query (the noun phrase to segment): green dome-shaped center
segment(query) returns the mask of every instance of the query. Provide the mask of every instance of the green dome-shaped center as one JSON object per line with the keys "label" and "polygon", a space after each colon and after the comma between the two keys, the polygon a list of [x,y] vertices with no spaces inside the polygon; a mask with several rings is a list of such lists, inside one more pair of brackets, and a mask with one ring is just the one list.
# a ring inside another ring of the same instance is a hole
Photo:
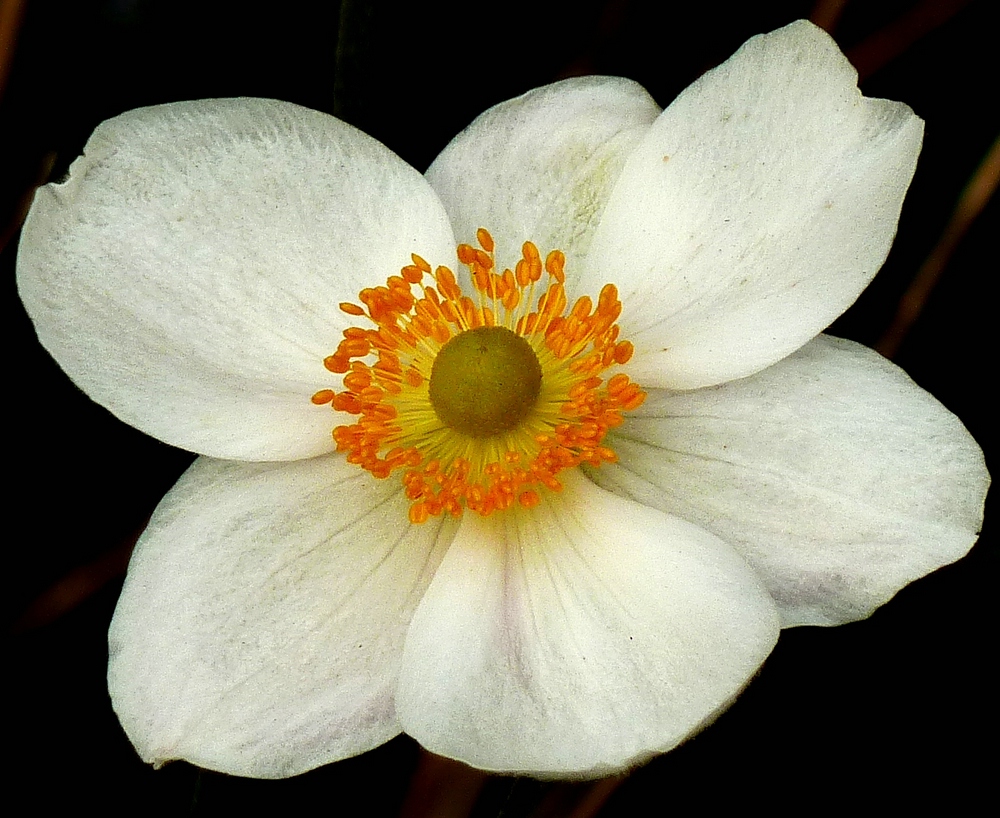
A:
{"label": "green dome-shaped center", "polygon": [[540,391],[542,372],[538,359],[530,345],[524,338],[503,327],[484,327],[463,332],[450,339],[441,349],[434,361],[429,386],[430,401],[438,417],[446,426],[470,436],[480,438],[489,437],[515,428],[528,414],[535,405]]}

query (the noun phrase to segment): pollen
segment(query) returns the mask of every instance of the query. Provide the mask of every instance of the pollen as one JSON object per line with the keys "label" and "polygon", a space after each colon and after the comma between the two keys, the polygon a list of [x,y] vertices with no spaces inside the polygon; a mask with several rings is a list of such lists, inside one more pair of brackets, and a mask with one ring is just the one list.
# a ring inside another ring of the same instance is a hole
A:
{"label": "pollen", "polygon": [[485,516],[514,507],[530,508],[539,504],[545,491],[561,491],[558,473],[585,463],[594,466],[616,460],[615,452],[603,444],[607,431],[623,423],[623,413],[639,408],[646,395],[621,369],[633,355],[632,343],[619,339],[618,319],[622,308],[615,285],[605,285],[595,303],[585,295],[569,306],[565,290],[565,254],[553,249],[543,261],[535,244],[526,242],[515,268],[496,271],[493,236],[484,228],[477,231],[478,248],[464,243],[457,247],[458,262],[468,269],[471,296],[464,292],[450,267],[432,265],[417,255],[384,285],[361,290],[357,303],[340,303],[343,313],[371,324],[346,328],[335,352],[323,361],[328,372],[343,376],[341,390],[322,388],[312,396],[312,402],[358,418],[354,423],[333,428],[336,447],[353,463],[382,479],[399,472],[410,504],[409,519],[416,524],[446,513],[458,517],[466,508]]}

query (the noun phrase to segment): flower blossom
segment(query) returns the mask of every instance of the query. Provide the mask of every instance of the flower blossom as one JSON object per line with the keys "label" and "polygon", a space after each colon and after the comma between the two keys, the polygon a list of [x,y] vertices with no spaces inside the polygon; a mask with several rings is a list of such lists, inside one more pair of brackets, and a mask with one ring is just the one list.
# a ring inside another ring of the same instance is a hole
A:
{"label": "flower blossom", "polygon": [[887,256],[922,141],[922,123],[905,104],[860,96],[855,72],[826,33],[803,21],[747,42],[729,61],[700,78],[663,111],[632,81],[582,77],[535,90],[481,114],[421,175],[373,139],[329,116],[277,101],[246,99],[177,103],[128,112],[99,126],[65,181],[39,189],[25,226],[18,261],[19,290],[43,345],[88,396],[146,433],[201,455],[164,499],[137,545],[110,632],[109,687],[116,712],[141,757],[155,765],[177,758],[231,774],[281,778],[363,752],[405,731],[431,751],[489,770],[558,776],[612,772],[674,747],[716,717],[744,688],[772,649],[782,626],[839,624],[865,617],[907,583],[964,555],[976,540],[989,479],[981,452],[960,422],[895,366],[860,345],[820,334],[862,291]]}

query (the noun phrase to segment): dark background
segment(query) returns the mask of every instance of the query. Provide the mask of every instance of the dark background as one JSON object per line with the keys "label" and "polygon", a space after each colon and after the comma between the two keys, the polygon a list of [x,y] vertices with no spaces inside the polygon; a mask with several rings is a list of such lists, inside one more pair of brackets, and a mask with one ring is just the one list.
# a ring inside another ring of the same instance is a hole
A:
{"label": "dark background", "polygon": [[[154,773],[137,758],[112,713],[105,688],[106,634],[131,546],[156,503],[192,459],[121,424],[77,391],[40,347],[15,295],[14,271],[17,231],[33,185],[63,173],[98,122],[135,106],[220,95],[276,97],[335,114],[370,133],[422,171],[455,133],[489,105],[565,76],[597,72],[637,79],[663,106],[703,71],[726,59],[745,39],[804,16],[822,19],[860,70],[865,94],[905,101],[927,122],[924,148],[892,253],[880,276],[831,332],[874,346],[889,327],[903,296],[956,213],[961,194],[998,134],[992,0],[851,2],[677,3],[643,0],[519,1],[468,4],[457,17],[440,3],[286,1],[267,5],[183,0],[6,0],[0,12],[0,140],[0,237],[10,332],[6,434],[14,487],[5,555],[3,609],[8,626],[9,796],[44,814],[58,807],[119,812],[225,814],[245,807],[291,811],[317,807],[333,815],[397,815],[411,786],[435,789],[416,744],[403,737],[371,753],[287,781],[257,782],[201,772],[180,762]],[[475,806],[439,815],[655,815],[680,809],[763,808],[788,813],[948,798],[950,810],[986,792],[995,772],[996,700],[996,561],[988,510],[985,536],[969,557],[910,586],[868,620],[834,629],[802,628],[786,631],[761,673],[731,710],[702,735],[612,785],[548,784],[505,778],[488,778]],[[893,359],[962,419],[990,457],[995,443],[996,350],[988,330],[998,263],[995,203],[971,222]],[[454,795],[481,785],[479,778],[447,766]],[[600,812],[587,811],[580,798],[609,794]],[[422,798],[410,792],[408,815]]]}

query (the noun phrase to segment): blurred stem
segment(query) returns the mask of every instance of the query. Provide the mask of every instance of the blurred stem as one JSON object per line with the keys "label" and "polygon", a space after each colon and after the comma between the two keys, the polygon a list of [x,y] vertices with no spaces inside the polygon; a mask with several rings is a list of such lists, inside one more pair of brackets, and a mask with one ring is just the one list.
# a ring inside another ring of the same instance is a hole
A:
{"label": "blurred stem", "polygon": [[401,818],[468,818],[488,777],[487,773],[470,767],[460,762],[444,758],[421,750],[420,759],[400,814]]}
{"label": "blurred stem", "polygon": [[897,312],[891,324],[875,346],[876,350],[891,360],[897,353],[909,331],[924,309],[933,289],[940,279],[947,264],[962,239],[975,220],[983,211],[1000,182],[1000,137],[987,153],[985,158],[973,174],[960,196],[954,211],[938,242],[920,268],[911,284],[901,299]]}
{"label": "blurred stem", "polygon": [[847,52],[847,57],[858,71],[859,81],[863,81],[902,54],[919,39],[944,24],[971,2],[971,0],[923,0],[919,4]]}
{"label": "blurred stem", "polygon": [[809,17],[810,21],[831,34],[832,34],[846,5],[849,0],[817,0]]}
{"label": "blurred stem", "polygon": [[358,117],[364,106],[365,65],[367,56],[372,45],[377,4],[371,0],[341,0],[335,60],[333,115],[358,126]]}
{"label": "blurred stem", "polygon": [[53,622],[88,600],[109,583],[124,575],[134,546],[142,529],[134,536],[90,562],[68,573],[34,600],[12,625],[12,633],[18,633],[33,630]]}
{"label": "blurred stem", "polygon": [[0,99],[2,99],[12,63],[24,15],[25,5],[25,0],[3,0],[0,4]]}

